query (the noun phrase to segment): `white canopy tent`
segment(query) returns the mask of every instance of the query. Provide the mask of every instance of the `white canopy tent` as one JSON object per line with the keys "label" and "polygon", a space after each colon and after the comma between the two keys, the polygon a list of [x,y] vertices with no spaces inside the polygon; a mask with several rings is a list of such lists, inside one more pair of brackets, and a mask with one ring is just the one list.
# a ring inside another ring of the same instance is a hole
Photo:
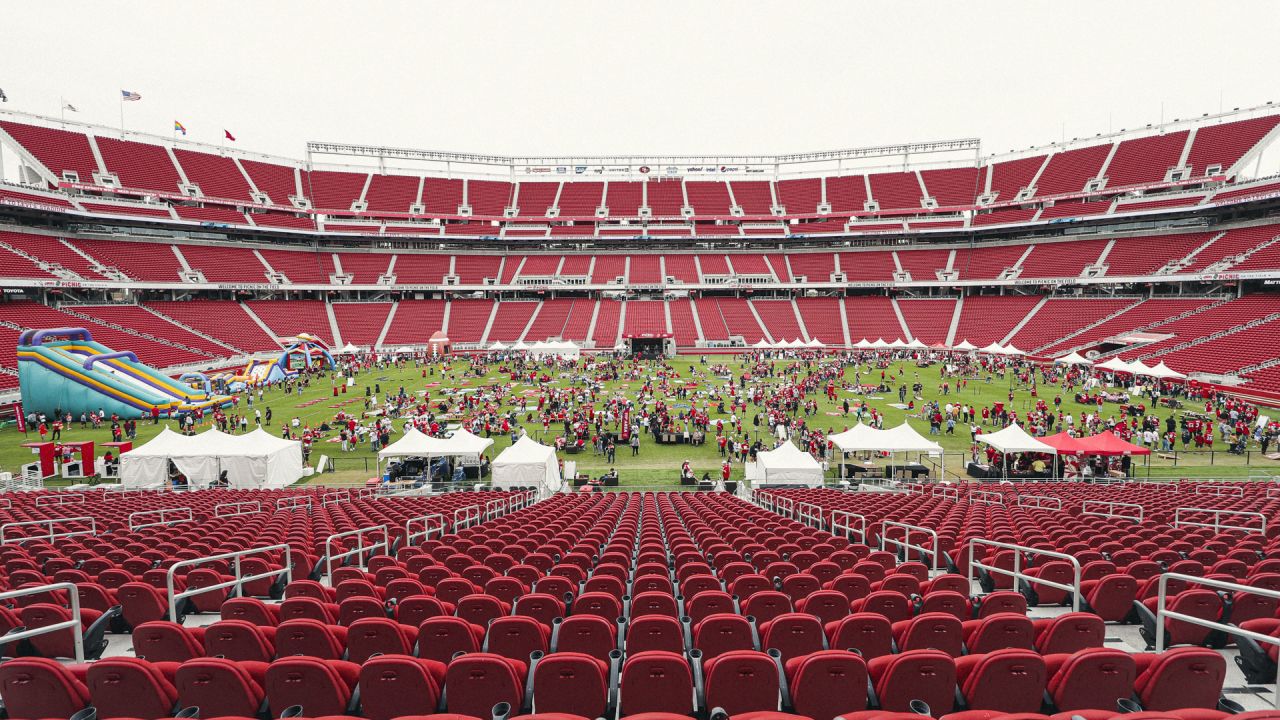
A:
{"label": "white canopy tent", "polygon": [[945,472],[945,458],[941,445],[926,438],[905,422],[891,429],[881,430],[861,423],[847,431],[829,436],[828,439],[836,449],[845,454],[856,452],[904,452],[939,453],[943,475]]}
{"label": "white canopy tent", "polygon": [[810,338],[810,340],[806,343],[806,347],[817,348],[825,347],[824,343],[815,336]]}
{"label": "white canopy tent", "polygon": [[990,354],[1005,354],[1005,348],[997,342],[993,342],[987,346],[980,348],[979,352]]}
{"label": "white canopy tent", "polygon": [[952,349],[958,351],[972,351],[978,348],[966,339],[964,339],[959,343],[955,345]]}
{"label": "white canopy tent", "polygon": [[168,467],[170,460],[194,487],[208,487],[217,481],[222,472],[226,471],[229,487],[241,489],[277,489],[292,484],[303,476],[301,443],[276,437],[259,428],[242,436],[229,435],[213,428],[194,436],[184,436],[166,428],[152,441],[121,455],[121,485],[128,487],[158,486],[168,482]]}
{"label": "white canopy tent", "polygon": [[823,483],[823,472],[820,464],[808,453],[801,450],[789,442],[784,442],[776,449],[758,453],[756,462],[759,475],[758,485],[797,484],[813,487],[820,487]]}
{"label": "white canopy tent", "polygon": [[550,356],[576,358],[580,356],[580,347],[571,342],[563,341],[545,341],[543,342],[538,342],[529,348],[530,354],[535,357]]}
{"label": "white canopy tent", "polygon": [[1136,376],[1140,375],[1145,376],[1151,376],[1152,367],[1147,365],[1140,360],[1136,359],[1133,361],[1128,363],[1128,371],[1132,373]]}
{"label": "white canopy tent", "polygon": [[1118,357],[1113,357],[1102,363],[1096,365],[1097,368],[1114,372],[1131,372],[1129,363],[1122,360]]}
{"label": "white canopy tent", "polygon": [[1065,356],[1055,359],[1054,363],[1073,365],[1092,365],[1093,362],[1082,356],[1077,352],[1073,351],[1073,352]]}
{"label": "white canopy tent", "polygon": [[772,345],[766,340],[763,337],[752,346],[753,348],[758,349],[771,349]]}
{"label": "white canopy tent", "polygon": [[864,338],[859,341],[852,346],[857,349],[871,349],[873,346],[873,344]]}
{"label": "white canopy tent", "polygon": [[1170,368],[1162,361],[1152,368],[1148,374],[1152,377],[1159,379],[1186,379],[1186,375],[1174,370]]}
{"label": "white canopy tent", "polygon": [[926,345],[921,341],[917,338],[914,338],[904,346],[907,348],[912,349],[928,349]]}
{"label": "white canopy tent", "polygon": [[561,477],[558,463],[554,448],[538,443],[527,436],[521,436],[516,443],[503,450],[494,460],[492,471],[492,483],[495,487],[507,489],[514,487],[538,487],[544,496],[555,492],[561,487]]}
{"label": "white canopy tent", "polygon": [[528,349],[530,347],[522,340],[518,340],[515,344],[511,346],[511,349],[518,351],[523,351]]}
{"label": "white canopy tent", "polygon": [[338,351],[341,354],[353,354],[359,351],[359,348],[352,343],[348,342]]}
{"label": "white canopy tent", "polygon": [[987,444],[1004,453],[1012,453],[1033,452],[1057,455],[1056,449],[1025,432],[1018,424],[1014,423],[1003,429],[995,432],[976,436],[976,441]]}
{"label": "white canopy tent", "polygon": [[1000,349],[1000,354],[1015,356],[1025,355],[1025,353],[1011,344],[1010,344]]}
{"label": "white canopy tent", "polygon": [[489,348],[490,351],[499,351],[506,350],[507,346],[500,341],[495,341]]}

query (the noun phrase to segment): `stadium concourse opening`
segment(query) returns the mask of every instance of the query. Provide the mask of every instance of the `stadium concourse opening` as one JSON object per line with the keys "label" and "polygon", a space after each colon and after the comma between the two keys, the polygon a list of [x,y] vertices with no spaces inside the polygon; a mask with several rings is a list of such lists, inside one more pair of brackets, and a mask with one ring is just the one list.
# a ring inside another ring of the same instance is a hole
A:
{"label": "stadium concourse opening", "polygon": [[632,335],[624,335],[622,342],[625,349],[631,356],[641,359],[655,359],[667,357],[674,357],[676,353],[676,344],[673,333],[644,333]]}

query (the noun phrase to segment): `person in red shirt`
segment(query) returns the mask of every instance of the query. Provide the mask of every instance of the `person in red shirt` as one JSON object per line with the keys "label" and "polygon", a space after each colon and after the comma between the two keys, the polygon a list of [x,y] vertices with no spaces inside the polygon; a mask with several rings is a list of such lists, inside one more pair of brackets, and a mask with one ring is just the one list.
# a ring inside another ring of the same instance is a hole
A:
{"label": "person in red shirt", "polygon": [[721,470],[721,474],[722,480],[726,482],[730,479],[731,473],[731,466],[730,462],[726,459],[722,464]]}

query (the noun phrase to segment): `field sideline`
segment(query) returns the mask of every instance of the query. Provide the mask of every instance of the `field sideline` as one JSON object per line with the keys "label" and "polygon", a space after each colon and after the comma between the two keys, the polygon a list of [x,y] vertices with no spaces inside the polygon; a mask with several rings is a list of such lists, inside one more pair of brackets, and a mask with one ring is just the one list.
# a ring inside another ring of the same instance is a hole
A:
{"label": "field sideline", "polygon": [[[266,429],[278,436],[282,426],[296,416],[303,426],[315,427],[332,420],[339,407],[353,413],[362,411],[366,388],[380,387],[382,393],[428,389],[431,398],[439,398],[448,388],[474,388],[488,384],[509,382],[509,378],[493,369],[482,379],[461,377],[464,364],[454,362],[450,381],[441,365],[373,370],[358,374],[346,394],[333,398],[330,379],[318,378],[299,396],[275,388],[265,391],[263,401],[249,408],[243,399],[231,412],[248,413],[251,427],[253,410],[271,408],[274,417]],[[706,472],[718,478],[721,460],[712,431],[705,446],[659,445],[645,434],[638,457],[632,458],[630,448],[619,444],[615,464],[624,486],[676,486],[681,462],[689,459],[697,477]],[[1134,458],[1135,475],[1157,478],[1202,477],[1243,478],[1280,474],[1280,462],[1264,459],[1254,443],[1248,456],[1228,454],[1224,443],[1216,442],[1214,452],[1178,453],[1178,462],[1152,454],[1149,465],[1141,458]],[[978,408],[1008,401],[1009,380],[996,377],[972,378],[963,391],[957,391],[952,378],[950,395],[942,396],[939,366],[920,368],[898,361],[885,372],[898,379],[890,385],[921,383],[924,401],[969,403]],[[307,482],[348,484],[374,476],[376,457],[367,442],[352,452],[342,453],[339,444],[320,441],[313,446],[311,461],[323,454],[335,459],[335,472],[309,478]],[[724,380],[707,375],[707,365],[724,363],[736,377],[745,366],[733,356],[708,356],[704,366],[697,355],[683,355],[670,362],[683,381],[697,382],[699,392]],[[932,437],[945,448],[947,480],[968,479],[963,473],[970,447],[968,427],[958,423],[953,434]],[[20,443],[39,439],[33,427],[25,437],[11,425],[0,430],[0,469],[15,472],[33,456]],[[807,419],[809,426],[837,433],[857,421],[843,416],[841,405],[846,396],[853,405],[863,397],[841,391],[835,404],[818,394],[818,414]],[[889,397],[867,399],[869,405],[884,414],[886,428],[901,423],[905,417],[922,434],[928,434],[929,423],[889,404],[897,401],[896,392]],[[580,471],[600,475],[611,466],[588,448],[585,452],[561,457],[576,461]],[[78,422],[63,432],[63,440],[110,441],[110,428],[80,429]],[[1021,417],[1034,403],[1029,389],[1014,388],[1013,408]],[[151,439],[166,424],[152,425],[149,419],[139,424],[136,445]],[[634,396],[641,382],[605,382],[606,393],[618,391]],[[524,425],[531,436],[549,444],[540,419]],[[1063,392],[1063,409],[1078,417],[1086,408]],[[509,438],[495,433],[491,459],[509,445]],[[864,365],[860,368],[866,381],[880,378],[880,369]],[[1059,388],[1041,385],[1038,396],[1050,402]],[[516,386],[510,396],[516,398],[535,387],[525,384]],[[573,380],[556,376],[549,385],[566,388]],[[690,394],[689,400],[669,399],[669,404],[705,401]],[[750,432],[753,408],[750,404],[743,424]],[[1118,405],[1107,404],[1103,413],[1119,416]],[[1154,412],[1163,421],[1173,410],[1161,408]],[[711,421],[729,416],[709,408]],[[734,463],[734,478],[742,478],[742,464]],[[1203,405],[1187,404],[1186,411],[1203,411]],[[845,379],[851,383],[854,368],[847,368]],[[552,424],[551,433],[559,433],[559,424]],[[395,441],[403,424],[397,420]],[[780,368],[791,361],[777,361]],[[425,367],[430,377],[421,377]]]}

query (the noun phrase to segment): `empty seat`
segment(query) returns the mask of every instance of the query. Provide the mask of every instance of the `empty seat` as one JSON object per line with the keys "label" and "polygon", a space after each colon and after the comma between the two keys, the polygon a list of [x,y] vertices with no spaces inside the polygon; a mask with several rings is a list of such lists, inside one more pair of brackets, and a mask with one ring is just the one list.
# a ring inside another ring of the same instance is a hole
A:
{"label": "empty seat", "polygon": [[560,652],[545,656],[539,660],[533,671],[532,685],[533,691],[532,705],[535,713],[564,713],[589,718],[603,717],[608,704],[610,679],[608,663],[581,653]]}
{"label": "empty seat", "polygon": [[[1190,589],[1166,599],[1166,609],[1172,612],[1201,619],[1215,621],[1219,620],[1223,611],[1223,601],[1216,591],[1204,589]],[[1197,645],[1206,643],[1212,631],[1208,628],[1177,619],[1168,619],[1165,624],[1165,646],[1186,644]],[[1163,649],[1155,648],[1159,597],[1153,597],[1142,601],[1135,601],[1134,606],[1142,623],[1141,633],[1148,644],[1148,648]]]}
{"label": "empty seat", "polygon": [[742,603],[741,610],[743,614],[755,617],[756,621],[762,624],[784,614],[792,612],[792,598],[785,593],[769,590],[754,593]]}
{"label": "empty seat", "polygon": [[961,656],[963,649],[963,628],[960,620],[949,614],[943,613],[928,613],[893,624],[892,628],[895,642],[899,651],[931,648],[943,651],[954,657]]}
{"label": "empty seat", "polygon": [[35,657],[12,658],[0,665],[0,696],[3,700],[8,716],[14,718],[69,718],[90,704],[88,688],[69,668],[51,659]]}
{"label": "empty seat", "polygon": [[133,629],[131,638],[136,657],[144,658],[153,662],[180,662],[205,655],[203,640],[204,628],[187,628],[168,621],[154,621],[141,624]]}
{"label": "empty seat", "polygon": [[1057,709],[1063,711],[1094,709],[1112,711],[1117,707],[1117,700],[1131,698],[1136,674],[1136,663],[1131,655],[1119,650],[1095,647],[1068,654],[1054,654],[1045,657],[1048,679],[1047,691]]}
{"label": "empty seat", "polygon": [[280,607],[276,604],[268,604],[257,598],[231,598],[222,604],[220,611],[220,617],[224,620],[240,620],[263,626],[277,626],[280,622]]}
{"label": "empty seat", "polygon": [[736,650],[721,654],[704,663],[705,692],[707,708],[721,708],[731,716],[749,712],[777,710],[779,701],[779,678],[777,665],[769,655],[755,650]]}
{"label": "empty seat", "polygon": [[419,628],[418,635],[417,656],[448,664],[456,653],[478,653],[483,643],[485,628],[468,623],[460,618],[452,617],[437,617],[426,620]]}
{"label": "empty seat", "polygon": [[826,649],[826,639],[823,628],[816,617],[799,613],[788,613],[763,624],[760,629],[761,647],[767,650],[777,649],[785,660]]}
{"label": "empty seat", "polygon": [[1047,672],[1044,658],[1034,651],[1010,648],[979,655],[970,655],[959,658],[956,663],[957,682],[968,708],[976,710],[995,710],[1008,713],[1021,712],[1035,712],[1039,710],[1047,681]]}
{"label": "empty seat", "polygon": [[154,663],[132,657],[110,657],[88,665],[86,682],[92,704],[103,718],[123,717],[153,720],[172,716],[175,711],[178,697],[171,674],[177,670],[175,665]]}
{"label": "empty seat", "polygon": [[376,653],[407,655],[413,654],[418,637],[418,629],[384,618],[367,618],[359,620],[349,627],[347,637],[348,660],[358,664]]}
{"label": "empty seat", "polygon": [[867,703],[868,672],[865,660],[855,653],[835,649],[818,652],[789,660],[785,663],[785,672],[793,708],[797,714],[817,720],[830,720],[843,714],[865,710]]}
{"label": "empty seat", "polygon": [[701,651],[704,659],[710,659],[726,652],[737,650],[757,650],[755,632],[750,622],[744,616],[729,614],[715,614],[704,619],[693,628],[693,647]]}
{"label": "empty seat", "polygon": [[496,619],[489,625],[484,644],[484,651],[510,658],[527,662],[533,652],[546,653],[549,647],[550,629],[533,618],[520,616],[504,616]]}
{"label": "empty seat", "polygon": [[280,659],[268,666],[265,677],[265,686],[269,707],[274,717],[278,717],[287,708],[294,705],[302,706],[302,717],[315,717],[353,714],[351,706],[360,671],[359,664],[340,660],[325,660],[308,657],[289,657]]}
{"label": "empty seat", "polygon": [[181,664],[175,674],[175,685],[178,692],[179,704],[185,707],[199,707],[201,713],[207,717],[256,717],[262,709],[265,695],[264,687],[267,663],[238,662],[222,658],[198,658]]}
{"label": "empty seat", "polygon": [[334,625],[327,625],[319,621],[308,619],[300,619],[282,623],[276,628],[275,641],[276,654],[280,657],[302,655],[324,659],[342,659],[346,653],[347,635],[347,628]]}
{"label": "empty seat", "polygon": [[276,632],[276,627],[264,627],[237,620],[223,620],[207,626],[204,637],[206,655],[220,656],[239,661],[270,662],[275,656],[274,640]]}
{"label": "empty seat", "polygon": [[956,661],[944,652],[933,650],[918,650],[870,659],[868,669],[878,702],[882,710],[889,712],[909,712],[912,700],[918,700],[927,704],[935,714],[941,714],[952,707],[956,688]]}
{"label": "empty seat", "polygon": [[998,613],[979,620],[970,620],[963,623],[964,641],[967,652],[971,654],[982,654],[1005,648],[1035,649],[1035,627],[1032,620],[1025,616],[1013,613]]}
{"label": "empty seat", "polygon": [[1215,708],[1221,695],[1226,669],[1225,659],[1218,652],[1203,648],[1183,647],[1168,650],[1162,653],[1140,653],[1133,656],[1136,666],[1137,677],[1134,682],[1134,693],[1144,709],[1160,711],[1182,708]]}
{"label": "empty seat", "polygon": [[1090,613],[1067,613],[1057,617],[1038,619],[1033,622],[1035,634],[1035,648],[1043,655],[1073,653],[1086,648],[1102,647],[1105,637],[1105,627],[1102,618]]}
{"label": "empty seat", "polygon": [[576,652],[586,654],[606,662],[611,651],[618,648],[617,623],[594,616],[585,615],[566,618],[554,627],[552,652]]}
{"label": "empty seat", "polygon": [[872,613],[858,613],[849,615],[834,623],[829,623],[824,627],[830,649],[855,650],[867,659],[889,654],[893,652],[893,639],[891,623],[884,616]]}
{"label": "empty seat", "polygon": [[488,653],[474,653],[458,657],[449,664],[446,670],[446,702],[448,712],[482,718],[488,716],[494,705],[505,701],[513,708],[523,707],[527,665],[523,662]]}
{"label": "empty seat", "polygon": [[403,655],[383,655],[370,658],[361,665],[359,679],[361,714],[370,720],[383,720],[412,715],[429,715],[437,710],[445,681],[445,664],[436,661]]}
{"label": "empty seat", "polygon": [[684,651],[684,631],[679,621],[669,617],[658,615],[637,618],[627,624],[625,640],[626,655],[630,656],[634,653],[653,651],[661,651],[679,653]]}
{"label": "empty seat", "polygon": [[850,613],[850,601],[841,593],[834,590],[819,590],[809,594],[797,603],[797,609],[801,612],[813,615],[819,619],[824,625],[839,620]]}
{"label": "empty seat", "polygon": [[693,704],[693,676],[685,657],[678,654],[658,651],[628,654],[620,675],[619,712],[624,717],[647,713],[671,713],[684,716],[692,715],[696,709]]}

